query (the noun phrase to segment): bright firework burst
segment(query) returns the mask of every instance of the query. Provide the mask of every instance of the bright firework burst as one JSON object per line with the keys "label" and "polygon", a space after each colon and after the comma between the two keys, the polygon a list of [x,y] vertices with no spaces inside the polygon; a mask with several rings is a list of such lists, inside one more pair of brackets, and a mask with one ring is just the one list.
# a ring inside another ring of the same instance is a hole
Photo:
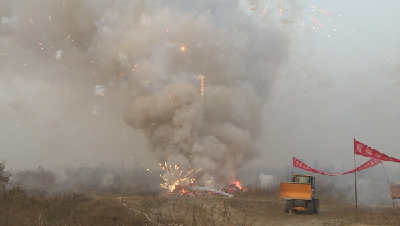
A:
{"label": "bright firework burst", "polygon": [[[182,183],[188,182],[189,184],[194,183],[195,179],[191,178],[190,177],[194,171],[194,169],[192,169],[184,173],[184,171],[180,169],[181,168],[177,165],[172,166],[170,163],[170,159],[168,159],[168,162],[163,163],[165,164],[159,163],[159,164],[164,173],[164,175],[160,175],[160,176],[164,181],[165,182],[160,184],[162,188],[168,189],[169,192],[172,192],[175,188],[176,185],[180,185]],[[202,169],[198,169],[195,173],[199,172]]]}

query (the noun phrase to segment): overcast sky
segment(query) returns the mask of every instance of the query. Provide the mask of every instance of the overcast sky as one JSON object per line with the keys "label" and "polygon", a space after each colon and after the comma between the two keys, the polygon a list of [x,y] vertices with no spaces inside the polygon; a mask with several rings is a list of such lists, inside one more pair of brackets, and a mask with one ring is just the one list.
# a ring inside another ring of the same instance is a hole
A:
{"label": "overcast sky", "polygon": [[[392,0],[384,1],[312,0],[300,2],[296,1],[285,1],[279,16],[279,1],[251,2],[250,6],[259,4],[256,10],[248,10],[248,4],[241,2],[237,8],[243,7],[242,15],[249,15],[258,23],[274,28],[276,33],[284,33],[289,40],[288,51],[281,55],[282,63],[272,84],[266,87],[266,99],[263,115],[263,137],[258,141],[261,157],[246,164],[245,168],[264,166],[290,166],[293,156],[304,159],[310,166],[316,158],[321,165],[337,165],[337,171],[353,167],[353,138],[389,155],[400,159],[400,119],[400,76],[399,53],[400,47],[398,22],[400,17],[396,10],[400,5],[398,1]],[[105,14],[106,2],[94,10],[86,11],[77,7],[71,20],[59,21],[59,26],[83,27],[76,34],[78,45],[64,50],[57,36],[57,22],[54,18],[49,25],[40,27],[39,21],[49,21],[47,10],[30,10],[10,0],[1,3],[0,56],[0,159],[7,159],[10,168],[35,168],[39,165],[57,167],[65,164],[85,165],[103,161],[113,164],[123,164],[146,166],[157,164],[157,159],[148,151],[146,137],[126,124],[122,119],[126,106],[124,98],[126,87],[117,85],[105,91],[105,96],[95,90],[95,84],[113,86],[110,82],[94,76],[84,78],[78,74],[103,73],[107,66],[87,68],[78,56],[84,56],[82,49],[87,48],[83,39],[92,36],[82,35],[82,40],[77,38],[85,32],[96,35],[96,28],[93,23],[99,19],[98,15],[113,18]],[[44,48],[60,44],[59,48],[40,54],[37,50],[49,40],[53,42]],[[235,27],[238,20],[229,20],[221,15],[221,24],[226,24],[228,30]],[[199,13],[208,14],[189,7],[208,7],[182,4],[182,8]],[[388,168],[400,169],[399,164],[387,163]],[[42,38],[25,45],[28,38],[37,39],[35,34]],[[38,21],[34,26],[30,24],[29,19],[36,17]],[[294,21],[290,24],[281,24],[281,19]],[[59,61],[56,53],[58,49],[63,50]],[[13,28],[9,22],[13,21],[20,26]],[[119,21],[129,27],[130,20]],[[357,163],[362,163],[365,159],[358,156]],[[68,56],[68,65],[61,62]],[[24,37],[23,42],[14,41],[20,37]],[[125,9],[121,14],[129,14],[129,9]],[[32,62],[36,66],[28,68]],[[29,27],[29,31],[24,31],[25,27]],[[113,48],[108,45],[101,48]],[[269,35],[264,42],[269,42]],[[317,22],[312,21],[314,15]]]}
{"label": "overcast sky", "polygon": [[[310,28],[313,22],[303,19],[307,25],[301,26],[295,25],[289,28],[295,30],[297,37],[296,43],[303,48],[294,49],[293,67],[288,70],[286,75],[281,76],[273,88],[273,94],[265,109],[266,129],[264,145],[266,149],[275,150],[264,154],[268,164],[280,163],[290,164],[289,155],[306,159],[308,164],[312,164],[312,159],[316,159],[325,164],[331,163],[344,168],[351,167],[354,138],[386,154],[399,158],[400,140],[398,136],[400,128],[399,113],[399,51],[400,45],[397,39],[399,30],[397,23],[399,16],[393,9],[399,4],[395,1],[375,1],[309,1],[309,9],[311,5],[328,11],[331,15],[318,14],[318,20],[324,27],[317,30]],[[398,163],[386,163],[392,167],[399,169]],[[356,159],[360,163],[366,159],[360,157]]]}

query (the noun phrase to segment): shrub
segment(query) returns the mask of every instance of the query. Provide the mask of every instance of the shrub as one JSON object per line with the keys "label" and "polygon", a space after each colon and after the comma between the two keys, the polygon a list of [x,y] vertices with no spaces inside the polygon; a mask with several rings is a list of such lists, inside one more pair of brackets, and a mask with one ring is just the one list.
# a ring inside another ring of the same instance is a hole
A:
{"label": "shrub", "polygon": [[6,163],[5,161],[1,161],[0,164],[0,191],[1,193],[5,192],[5,188],[9,181],[9,176],[6,176],[5,173],[5,163]]}

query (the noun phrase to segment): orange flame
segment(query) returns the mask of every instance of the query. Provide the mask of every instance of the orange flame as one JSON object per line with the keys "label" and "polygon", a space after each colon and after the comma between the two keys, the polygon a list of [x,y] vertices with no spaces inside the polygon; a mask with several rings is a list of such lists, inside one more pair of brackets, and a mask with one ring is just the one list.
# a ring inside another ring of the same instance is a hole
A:
{"label": "orange flame", "polygon": [[242,189],[242,187],[240,181],[236,181],[233,183],[237,188]]}

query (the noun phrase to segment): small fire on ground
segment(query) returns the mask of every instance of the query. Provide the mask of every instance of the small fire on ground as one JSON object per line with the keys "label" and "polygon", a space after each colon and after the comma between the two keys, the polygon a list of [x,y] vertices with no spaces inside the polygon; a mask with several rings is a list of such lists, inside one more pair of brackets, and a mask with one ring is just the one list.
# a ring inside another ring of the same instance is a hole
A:
{"label": "small fire on ground", "polygon": [[180,185],[172,185],[171,190],[171,192],[165,193],[163,194],[166,195],[184,195],[188,196],[207,195],[225,195],[231,197],[232,197],[234,193],[239,192],[244,192],[247,190],[246,189],[242,187],[240,181],[235,181],[230,184],[226,186],[221,189],[218,189],[206,187],[201,187],[193,186],[193,184],[184,188]]}
{"label": "small fire on ground", "polygon": [[[202,170],[202,168],[195,170],[189,166],[188,171],[184,171],[177,165],[172,164],[169,156],[167,160],[164,164],[159,163],[160,168],[163,170],[163,174],[159,176],[163,179],[163,183],[160,184],[162,188],[163,188],[169,191],[163,195],[185,195],[190,196],[207,194],[216,195],[218,194],[227,196],[232,197],[234,192],[242,191],[246,190],[241,185],[240,181],[233,181],[228,185],[218,189],[213,183],[213,179],[214,178],[210,177],[211,181],[206,181],[207,186],[203,187],[195,186],[195,180],[192,176]],[[153,172],[149,169],[146,170],[151,173]]]}

